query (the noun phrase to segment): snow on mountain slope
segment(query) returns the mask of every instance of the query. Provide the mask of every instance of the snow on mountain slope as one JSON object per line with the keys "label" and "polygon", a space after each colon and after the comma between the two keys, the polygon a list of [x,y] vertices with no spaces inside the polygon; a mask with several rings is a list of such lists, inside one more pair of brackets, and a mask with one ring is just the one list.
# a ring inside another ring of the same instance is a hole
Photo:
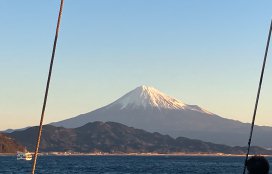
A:
{"label": "snow on mountain slope", "polygon": [[145,85],[138,87],[113,103],[113,105],[119,104],[121,105],[121,109],[123,109],[127,107],[134,107],[132,108],[141,107],[145,107],[143,108],[150,107],[160,108],[175,109],[182,109],[187,105],[182,102],[170,97],[156,89],[152,87],[144,86]]}
{"label": "snow on mountain slope", "polygon": [[205,110],[195,105],[188,105],[179,100],[178,100],[163,93],[153,87],[142,85],[133,90],[106,107],[106,109],[108,109],[112,107],[119,106],[121,110],[122,109],[131,108],[129,109],[141,108],[141,107],[146,109],[149,108],[159,109],[188,110],[193,110],[198,112],[202,112],[213,115],[212,113]]}

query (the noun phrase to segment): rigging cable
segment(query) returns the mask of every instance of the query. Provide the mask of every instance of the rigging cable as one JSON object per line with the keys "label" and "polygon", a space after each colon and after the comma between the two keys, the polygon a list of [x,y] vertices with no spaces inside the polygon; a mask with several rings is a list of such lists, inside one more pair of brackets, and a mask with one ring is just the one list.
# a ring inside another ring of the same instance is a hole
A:
{"label": "rigging cable", "polygon": [[263,78],[266,62],[268,52],[270,41],[271,34],[272,28],[272,20],[271,20],[269,32],[267,41],[265,53],[263,62],[261,74],[259,84],[256,100],[255,105],[252,121],[250,132],[250,136],[249,136],[247,152],[244,164],[243,174],[245,174],[247,162],[249,154],[251,143],[252,137],[255,121],[255,119],[257,111],[259,99],[261,89],[262,85]]}
{"label": "rigging cable", "polygon": [[52,71],[54,61],[55,53],[58,37],[59,28],[62,14],[62,11],[64,0],[61,0],[60,8],[59,11],[57,24],[54,41],[53,48],[52,52],[50,65],[49,69],[47,82],[46,87],[43,104],[41,116],[39,128],[39,132],[38,134],[36,147],[35,151],[34,158],[32,166],[32,174],[35,174],[35,170],[36,166],[37,157],[39,149],[40,142],[42,133],[43,122],[45,111],[47,100],[48,93],[49,89],[50,82]]}

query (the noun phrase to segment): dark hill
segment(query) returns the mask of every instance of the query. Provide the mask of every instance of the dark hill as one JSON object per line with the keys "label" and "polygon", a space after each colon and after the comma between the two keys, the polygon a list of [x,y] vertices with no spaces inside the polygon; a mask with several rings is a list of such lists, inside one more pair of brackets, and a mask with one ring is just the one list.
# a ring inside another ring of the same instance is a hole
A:
{"label": "dark hill", "polygon": [[[245,154],[246,149],[242,147],[233,147],[211,143],[180,137],[175,139],[167,135],[163,135],[159,133],[152,133],[126,126],[122,124],[113,122],[93,122],[78,128],[66,128],[49,125],[44,126],[43,131],[43,135],[41,141],[40,152],[47,152],[56,151],[63,152],[65,151],[82,152],[86,153],[91,152],[124,153],[173,153],[177,152],[196,153],[215,153],[238,154]],[[14,138],[18,142],[26,146],[29,150],[33,151],[35,146],[38,129],[38,127],[32,127],[22,131],[16,131],[8,134],[9,136]],[[253,147],[251,152],[259,154],[272,154],[272,152],[258,147]]]}
{"label": "dark hill", "polygon": [[5,135],[0,133],[0,153],[16,153],[18,151],[25,151],[25,147],[22,146],[17,143],[11,138]]}

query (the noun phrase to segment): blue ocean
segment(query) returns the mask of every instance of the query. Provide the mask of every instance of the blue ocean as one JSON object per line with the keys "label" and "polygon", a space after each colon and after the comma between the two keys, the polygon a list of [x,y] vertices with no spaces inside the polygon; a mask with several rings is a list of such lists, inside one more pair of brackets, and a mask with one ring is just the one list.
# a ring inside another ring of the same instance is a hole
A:
{"label": "blue ocean", "polygon": [[[238,174],[242,173],[243,167],[244,157],[226,157],[204,156],[39,156],[38,158],[36,172],[38,174],[114,174],[185,174]],[[31,170],[32,161],[17,161],[15,156],[0,156],[0,174],[29,174]],[[272,162],[272,158],[268,158],[270,162]]]}

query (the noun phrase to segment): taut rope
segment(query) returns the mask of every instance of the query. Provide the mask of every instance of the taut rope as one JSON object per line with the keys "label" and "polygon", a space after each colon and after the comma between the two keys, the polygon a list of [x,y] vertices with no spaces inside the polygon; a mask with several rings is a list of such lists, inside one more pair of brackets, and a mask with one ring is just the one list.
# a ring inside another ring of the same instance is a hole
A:
{"label": "taut rope", "polygon": [[253,130],[254,129],[255,119],[257,111],[259,99],[261,89],[262,85],[263,78],[266,62],[269,46],[271,34],[272,28],[272,19],[271,21],[268,37],[266,47],[263,63],[262,68],[259,84],[256,100],[255,105],[252,121],[250,132],[250,134],[248,144],[247,152],[244,164],[244,167],[243,174],[245,174],[247,161],[248,159],[251,143]]}
{"label": "taut rope", "polygon": [[62,11],[64,0],[61,0],[60,8],[58,18],[54,41],[52,53],[50,65],[47,82],[44,98],[42,110],[40,122],[39,128],[39,132],[38,134],[36,148],[35,152],[34,157],[32,168],[32,174],[35,174],[35,170],[36,166],[37,157],[39,149],[40,142],[42,133],[43,122],[46,105],[50,82],[52,71],[54,61],[55,53],[58,37],[59,28],[62,14]]}

